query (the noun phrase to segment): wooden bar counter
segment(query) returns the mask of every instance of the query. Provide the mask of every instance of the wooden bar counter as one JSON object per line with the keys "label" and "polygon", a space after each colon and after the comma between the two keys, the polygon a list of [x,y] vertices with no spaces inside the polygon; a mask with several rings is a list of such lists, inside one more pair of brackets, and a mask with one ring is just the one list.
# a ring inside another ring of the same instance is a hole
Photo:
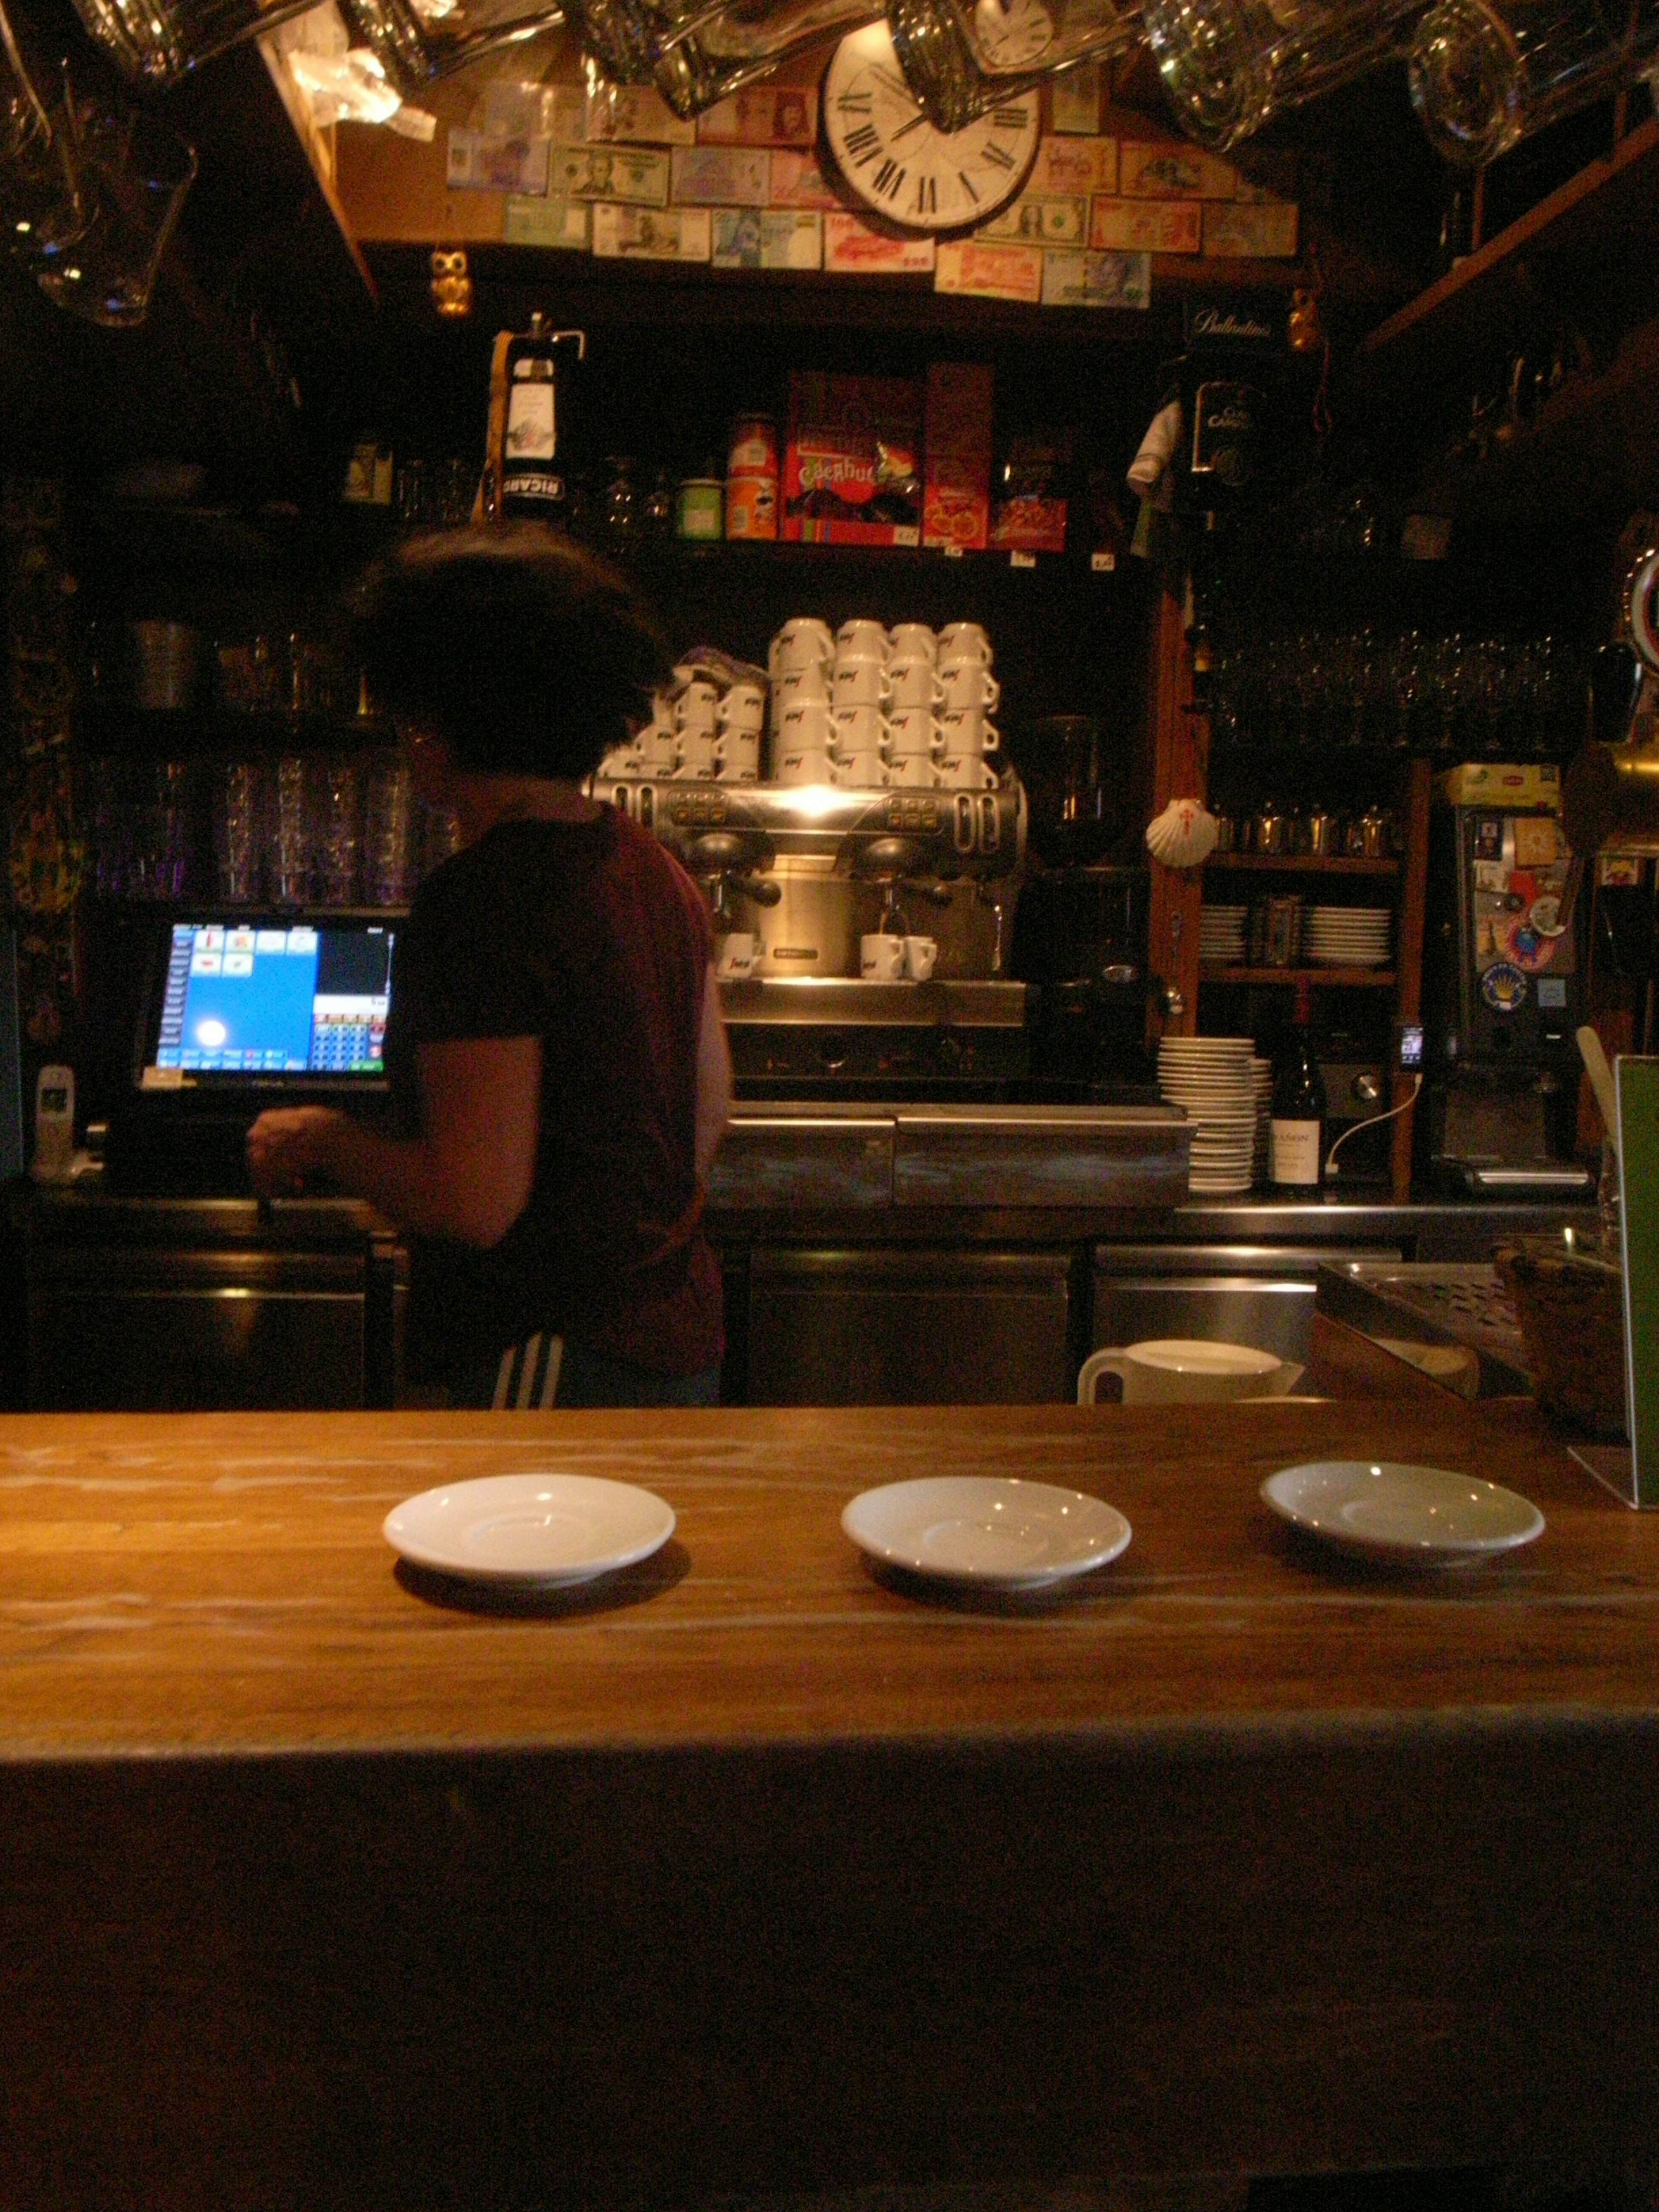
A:
{"label": "wooden bar counter", "polygon": [[[1659,1524],[1601,1494],[1530,1410],[1291,1403],[1221,1409],[9,1419],[0,1432],[0,2206],[21,2208],[671,2206],[722,2194],[798,2198],[881,2188],[1018,2206],[1142,2178],[1457,2165],[1568,2179],[1646,2167],[1659,2137]],[[379,1527],[398,1498],[446,1480],[549,1466],[644,1482],[678,1511],[671,1547],[618,1583],[519,1610],[399,1570]],[[1129,1552],[1060,1597],[963,1607],[876,1580],[839,1530],[844,1502],[873,1483],[943,1472],[1022,1474],[1101,1494],[1134,1525]],[[1301,1547],[1256,1497],[1274,1467],[1339,1454],[1419,1459],[1512,1482],[1548,1516],[1540,1540],[1502,1562],[1431,1576],[1382,1576]]]}

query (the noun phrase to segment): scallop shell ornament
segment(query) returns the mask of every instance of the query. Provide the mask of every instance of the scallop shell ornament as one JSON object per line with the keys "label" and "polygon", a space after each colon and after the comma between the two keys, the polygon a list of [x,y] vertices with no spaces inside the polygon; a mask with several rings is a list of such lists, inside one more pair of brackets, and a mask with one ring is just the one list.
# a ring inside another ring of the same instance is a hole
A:
{"label": "scallop shell ornament", "polygon": [[1146,830],[1146,842],[1154,859],[1170,868],[1189,868],[1200,865],[1214,849],[1218,834],[1217,820],[1196,799],[1173,799]]}

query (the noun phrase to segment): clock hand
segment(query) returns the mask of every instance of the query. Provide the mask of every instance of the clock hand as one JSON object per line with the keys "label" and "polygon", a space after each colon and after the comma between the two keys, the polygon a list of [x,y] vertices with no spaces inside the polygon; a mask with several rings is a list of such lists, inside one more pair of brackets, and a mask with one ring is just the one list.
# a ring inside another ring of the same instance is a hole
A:
{"label": "clock hand", "polygon": [[919,112],[909,119],[889,135],[888,143],[890,146],[917,128],[922,126],[927,119],[922,112]]}
{"label": "clock hand", "polygon": [[876,63],[870,67],[870,75],[884,88],[901,98],[906,106],[920,111],[919,104],[902,76]]}

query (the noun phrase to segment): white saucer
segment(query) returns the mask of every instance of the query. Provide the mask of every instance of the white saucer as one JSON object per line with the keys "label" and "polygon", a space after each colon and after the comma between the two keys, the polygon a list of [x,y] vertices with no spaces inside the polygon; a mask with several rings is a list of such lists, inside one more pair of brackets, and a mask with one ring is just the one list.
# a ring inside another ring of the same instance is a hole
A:
{"label": "white saucer", "polygon": [[847,1504],[841,1519],[844,1532],[859,1548],[878,1561],[926,1577],[1015,1590],[1038,1588],[1084,1572],[1115,1559],[1131,1542],[1131,1525],[1115,1509],[1093,1498],[1060,1487],[1014,1479],[957,1477],[903,1481],[863,1492]]}
{"label": "white saucer", "polygon": [[416,1565],[490,1584],[549,1588],[580,1583],[641,1560],[658,1550],[674,1532],[676,1515],[664,1501],[643,1488],[598,1478],[547,1472],[484,1478],[447,1485],[405,1499],[386,1516],[382,1534],[400,1555]]}
{"label": "white saucer", "polygon": [[1276,1472],[1261,1485],[1261,1497],[1279,1516],[1347,1553],[1396,1563],[1449,1564],[1507,1551],[1531,1541],[1545,1529],[1545,1517],[1531,1502],[1508,1489],[1475,1478],[1429,1468],[1389,1462],[1334,1461],[1299,1465]]}

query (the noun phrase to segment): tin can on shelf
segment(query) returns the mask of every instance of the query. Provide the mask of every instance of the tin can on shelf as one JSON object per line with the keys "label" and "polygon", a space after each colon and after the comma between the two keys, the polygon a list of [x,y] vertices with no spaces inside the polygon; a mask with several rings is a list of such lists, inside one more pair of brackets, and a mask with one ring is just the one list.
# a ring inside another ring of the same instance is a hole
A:
{"label": "tin can on shelf", "polygon": [[724,533],[724,487],[720,477],[708,477],[684,478],[678,488],[676,504],[676,534],[682,539],[706,541],[720,539]]}
{"label": "tin can on shelf", "polygon": [[729,437],[726,484],[725,535],[731,540],[775,540],[778,534],[778,459],[776,425],[769,416],[747,414],[733,419]]}

